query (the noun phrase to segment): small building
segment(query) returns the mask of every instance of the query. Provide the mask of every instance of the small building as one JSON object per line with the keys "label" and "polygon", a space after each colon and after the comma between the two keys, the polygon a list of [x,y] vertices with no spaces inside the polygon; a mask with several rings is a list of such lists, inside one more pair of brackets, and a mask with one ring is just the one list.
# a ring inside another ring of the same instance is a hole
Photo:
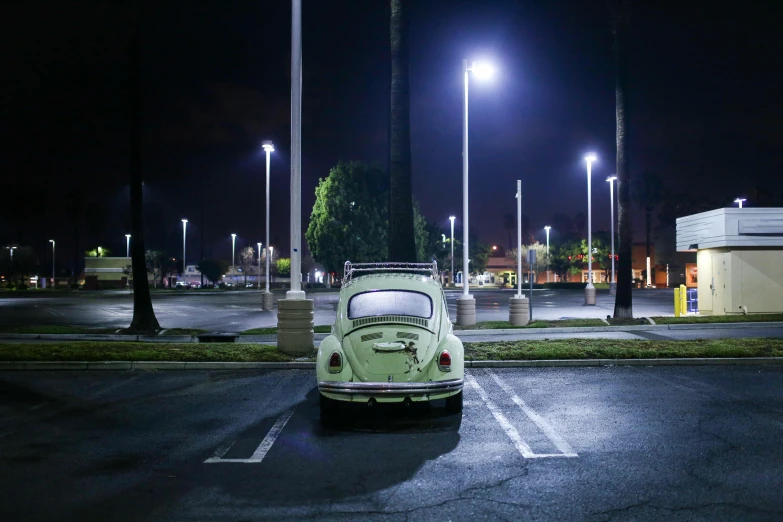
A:
{"label": "small building", "polygon": [[677,250],[681,252],[695,251],[697,255],[697,268],[698,310],[705,315],[722,315],[756,313],[783,313],[783,270],[780,265],[783,258],[783,208],[751,208],[724,208],[678,218],[676,224]]}

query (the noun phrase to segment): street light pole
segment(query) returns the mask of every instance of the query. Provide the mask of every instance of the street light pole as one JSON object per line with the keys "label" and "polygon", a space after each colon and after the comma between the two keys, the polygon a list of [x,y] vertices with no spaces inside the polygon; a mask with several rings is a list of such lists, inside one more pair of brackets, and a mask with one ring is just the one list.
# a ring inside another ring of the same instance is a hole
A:
{"label": "street light pole", "polygon": [[587,166],[587,190],[588,212],[588,251],[587,255],[588,271],[588,281],[585,290],[585,305],[595,305],[595,296],[596,292],[593,284],[592,269],[592,252],[591,219],[591,171],[592,163],[597,159],[595,155],[591,153],[586,156],[585,159]]}
{"label": "street light pole", "polygon": [[55,240],[52,239],[48,241],[52,243],[52,287],[54,287],[55,275]]}
{"label": "street light pole", "polygon": [[258,241],[257,245],[258,251],[258,288],[260,292],[261,290],[261,264],[262,258],[261,251],[262,243]]}
{"label": "street light pole", "polygon": [[549,267],[550,261],[549,252],[550,238],[550,234],[551,226],[545,226],[544,228],[546,232],[546,244],[547,266],[547,282],[550,282],[550,271]]}
{"label": "street light pole", "polygon": [[743,208],[743,202],[747,200],[744,198],[738,198],[733,201],[736,203],[738,203],[738,208]]}
{"label": "street light pole", "polygon": [[235,281],[235,243],[236,235],[237,234],[233,233],[231,234],[232,240],[232,281]]}
{"label": "street light pole", "polygon": [[183,280],[185,280],[186,268],[186,226],[189,220],[185,219],[182,219],[183,229],[183,253],[182,257],[183,263]]}
{"label": "street light pole", "polygon": [[610,184],[610,215],[611,237],[611,270],[610,291],[610,295],[616,295],[615,268],[615,260],[614,237],[615,232],[614,219],[614,181],[618,178],[615,176],[611,176],[606,179]]}
{"label": "street light pole", "polygon": [[[518,289],[517,294],[518,299],[522,297],[521,289],[522,287],[522,255],[521,251],[522,241],[522,201],[521,180],[517,180],[517,191],[516,195],[517,203],[517,260],[518,267],[517,276],[517,285]],[[530,297],[532,298],[532,293]]]}
{"label": "street light pole", "polygon": [[130,258],[130,254],[129,249],[131,234],[127,234],[125,235],[126,239],[126,257],[129,258]]}
{"label": "street light pole", "polygon": [[455,283],[454,268],[454,227],[456,216],[451,216],[449,217],[451,228],[451,237],[450,241],[451,253],[451,264],[450,281],[452,285]]}
{"label": "street light pole", "polygon": [[[274,151],[274,147],[272,141],[266,140],[262,142],[262,147],[265,152],[266,160],[266,207],[265,230],[265,243],[269,246],[270,224],[270,154]],[[269,295],[270,288],[269,283],[270,261],[267,254],[265,265],[266,270],[265,279],[265,292]],[[271,310],[273,305],[271,295],[267,296],[262,297],[262,310]]]}

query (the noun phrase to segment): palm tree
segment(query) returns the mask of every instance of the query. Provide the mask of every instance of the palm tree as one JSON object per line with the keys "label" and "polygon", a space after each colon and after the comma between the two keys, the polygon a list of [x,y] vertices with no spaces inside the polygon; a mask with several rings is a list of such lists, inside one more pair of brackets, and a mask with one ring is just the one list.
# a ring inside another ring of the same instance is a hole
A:
{"label": "palm tree", "polygon": [[135,7],[132,32],[130,43],[130,183],[131,229],[132,238],[131,245],[132,276],[134,284],[133,301],[133,317],[128,332],[155,334],[161,329],[152,306],[148,282],[144,242],[143,208],[141,162],[141,96],[140,73],[140,44],[138,7]]}
{"label": "palm tree", "polygon": [[389,171],[390,178],[389,209],[388,257],[390,261],[412,262],[416,259],[411,173],[410,122],[409,51],[409,39],[408,14],[409,4],[407,0],[390,0],[391,7],[390,24],[391,50],[391,83],[390,128],[389,138],[390,142]]}
{"label": "palm tree", "polygon": [[645,212],[645,228],[646,256],[651,258],[651,247],[652,215],[653,211],[660,206],[663,201],[664,195],[664,188],[662,182],[658,176],[648,171],[643,173],[638,182],[634,186],[633,197],[637,203]]}
{"label": "palm tree", "polygon": [[619,0],[614,4],[613,21],[613,44],[615,56],[616,90],[616,172],[618,188],[618,206],[619,244],[617,252],[619,257],[617,277],[617,289],[614,313],[616,319],[633,318],[632,295],[632,239],[633,235],[631,218],[630,175],[628,167],[628,154],[626,121],[627,59],[626,38],[629,14],[624,0]]}

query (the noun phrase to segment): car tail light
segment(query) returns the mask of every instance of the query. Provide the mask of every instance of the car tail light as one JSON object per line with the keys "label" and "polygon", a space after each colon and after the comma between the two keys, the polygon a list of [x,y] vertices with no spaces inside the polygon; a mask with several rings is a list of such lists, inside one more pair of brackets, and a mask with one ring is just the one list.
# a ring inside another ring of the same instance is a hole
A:
{"label": "car tail light", "polygon": [[330,355],[328,365],[328,369],[330,373],[340,373],[342,369],[342,358],[339,352],[334,352]]}
{"label": "car tail light", "polygon": [[451,369],[451,363],[452,361],[450,353],[448,350],[443,350],[440,354],[438,358],[438,367],[440,371],[445,372],[449,372]]}

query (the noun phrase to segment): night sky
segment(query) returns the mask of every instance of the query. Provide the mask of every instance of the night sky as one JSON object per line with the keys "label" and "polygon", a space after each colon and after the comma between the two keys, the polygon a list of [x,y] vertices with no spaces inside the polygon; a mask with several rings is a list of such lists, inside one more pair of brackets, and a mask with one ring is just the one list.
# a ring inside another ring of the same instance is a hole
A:
{"label": "night sky", "polygon": [[[593,183],[594,229],[609,229],[608,176],[615,170],[614,76],[610,17],[606,1],[417,1],[412,8],[411,97],[414,194],[426,216],[446,228],[450,213],[461,219],[461,59],[492,58],[499,70],[492,83],[472,82],[470,104],[471,222],[486,243],[506,244],[503,215],[515,211],[515,179],[523,179],[524,211],[536,228],[545,226],[553,214],[586,211],[585,152],[597,152]],[[180,252],[182,217],[189,218],[188,258],[196,260],[203,226],[207,256],[230,257],[230,233],[238,233],[238,247],[264,240],[263,163],[260,140],[273,139],[277,149],[272,160],[272,245],[288,250],[290,63],[290,1],[235,1],[227,2],[146,2],[143,7],[142,66],[147,247]],[[100,244],[123,256],[128,225],[128,9],[120,2],[3,2],[0,54],[4,77],[0,100],[1,176],[0,243],[19,242],[43,251],[52,237],[68,252]],[[670,188],[714,198],[725,206],[757,185],[779,195],[783,190],[783,74],[780,70],[780,16],[774,2],[714,3],[649,2],[634,6],[630,46],[629,124],[631,176],[648,170],[659,174]],[[315,184],[337,161],[357,159],[386,164],[389,87],[388,0],[303,1],[303,207],[305,224],[313,205]],[[92,213],[91,224],[76,233],[68,217],[68,199],[81,198]],[[642,212],[635,210],[636,237],[643,236]]]}

